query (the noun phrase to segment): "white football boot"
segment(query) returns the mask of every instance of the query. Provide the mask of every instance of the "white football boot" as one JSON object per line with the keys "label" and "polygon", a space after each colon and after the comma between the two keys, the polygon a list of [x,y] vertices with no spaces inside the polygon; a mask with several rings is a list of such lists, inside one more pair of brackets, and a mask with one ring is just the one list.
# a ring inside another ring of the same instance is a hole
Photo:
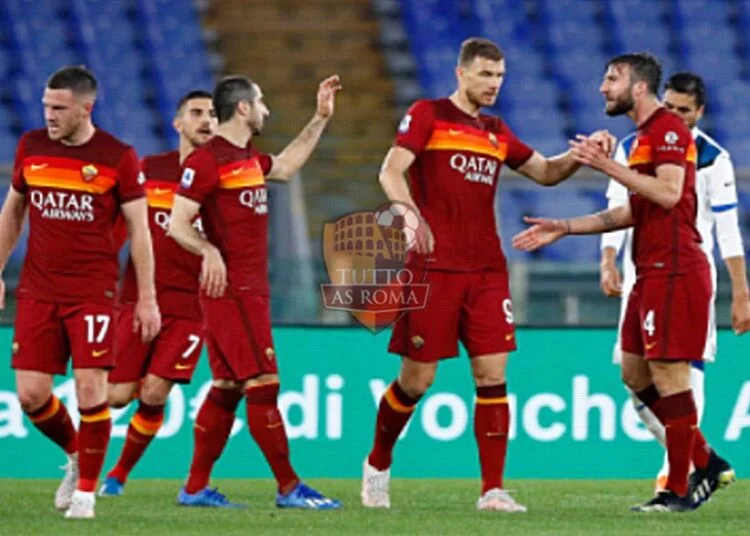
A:
{"label": "white football boot", "polygon": [[95,504],[95,493],[76,490],[73,494],[70,506],[65,514],[65,519],[92,519],[96,516],[94,510]]}
{"label": "white football boot", "polygon": [[389,485],[390,481],[390,469],[381,471],[371,466],[366,458],[363,465],[363,472],[361,494],[362,505],[369,508],[379,508],[390,509]]}
{"label": "white football boot", "polygon": [[79,477],[78,454],[69,455],[69,460],[67,464],[61,467],[65,472],[63,479],[56,492],[55,499],[55,508],[59,510],[64,511],[70,507],[73,495],[76,489],[77,483]]}
{"label": "white football boot", "polygon": [[498,488],[493,488],[484,493],[477,502],[477,510],[498,511],[513,513],[523,513],[527,512],[527,508],[515,501],[508,491]]}

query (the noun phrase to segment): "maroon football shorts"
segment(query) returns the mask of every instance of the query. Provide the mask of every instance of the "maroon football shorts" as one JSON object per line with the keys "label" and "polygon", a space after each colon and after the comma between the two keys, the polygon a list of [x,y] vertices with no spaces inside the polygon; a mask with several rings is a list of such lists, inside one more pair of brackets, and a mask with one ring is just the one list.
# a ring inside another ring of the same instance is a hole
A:
{"label": "maroon football shorts", "polygon": [[110,369],[114,366],[113,345],[113,336],[114,328],[112,303],[58,303],[25,298],[17,300],[17,309],[14,332],[12,368],[20,370],[31,370],[51,374],[66,375],[68,359],[72,356],[74,369],[98,368],[103,369]]}
{"label": "maroon football shorts", "polygon": [[462,342],[470,357],[509,352],[516,349],[515,332],[511,298],[507,272],[467,272],[427,271],[425,283],[430,284],[425,308],[406,311],[394,324],[389,351],[422,362],[433,362],[458,355],[458,340]]}
{"label": "maroon football shorts", "polygon": [[115,367],[109,374],[109,383],[128,383],[140,381],[148,373],[176,383],[189,383],[203,347],[204,331],[202,320],[168,317],[163,317],[161,330],[155,339],[149,344],[144,344],[141,339],[141,332],[132,332],[134,305],[125,303],[115,311],[116,329],[114,340]]}
{"label": "maroon football shorts", "polygon": [[637,280],[629,298],[621,330],[621,351],[643,356],[647,359],[658,360],[685,360],[702,361],[709,333],[710,311],[712,304],[712,285],[710,272],[707,268],[693,272],[674,276],[645,278]]}
{"label": "maroon football shorts", "polygon": [[278,371],[271,330],[270,300],[268,296],[229,291],[223,297],[217,298],[200,297],[206,329],[206,341],[211,369],[214,378],[241,382],[265,374],[276,374]]}

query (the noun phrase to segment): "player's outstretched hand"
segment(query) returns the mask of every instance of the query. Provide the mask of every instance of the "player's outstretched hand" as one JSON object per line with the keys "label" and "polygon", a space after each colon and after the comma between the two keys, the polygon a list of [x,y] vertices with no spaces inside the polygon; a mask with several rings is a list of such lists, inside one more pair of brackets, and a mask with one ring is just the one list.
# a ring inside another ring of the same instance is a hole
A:
{"label": "player's outstretched hand", "polygon": [[434,236],[428,223],[424,218],[420,217],[418,226],[416,227],[414,241],[409,249],[418,254],[427,255],[431,254],[434,249]]}
{"label": "player's outstretched hand", "polygon": [[611,158],[600,143],[588,137],[578,134],[575,140],[570,140],[569,142],[571,149],[572,155],[575,161],[598,170]]}
{"label": "player's outstretched hand", "polygon": [[140,330],[143,343],[149,343],[157,336],[161,328],[161,317],[156,298],[151,296],[151,298],[139,299],[136,304],[133,319],[133,332],[135,333]]}
{"label": "player's outstretched hand", "polygon": [[322,81],[319,85],[317,96],[317,115],[325,119],[329,118],[333,115],[335,106],[335,94],[342,89],[342,86],[338,75],[333,75]]}
{"label": "player's outstretched hand", "polygon": [[616,148],[617,138],[605,129],[598,130],[591,134],[588,138],[598,144],[607,155],[611,158]]}
{"label": "player's outstretched hand", "polygon": [[732,318],[732,328],[736,335],[740,335],[749,331],[750,331],[750,301],[747,296],[744,296],[733,299],[731,308]]}
{"label": "player's outstretched hand", "polygon": [[531,227],[519,233],[513,237],[512,242],[513,247],[519,250],[530,252],[555,242],[567,234],[568,230],[568,226],[564,220],[550,219],[531,217],[524,217],[524,221],[532,225]]}
{"label": "player's outstretched hand", "polygon": [[201,281],[201,290],[207,294],[210,298],[217,298],[223,295],[227,286],[227,275],[226,266],[219,250],[215,246],[211,246],[204,252],[202,261],[200,283]]}
{"label": "player's outstretched hand", "polygon": [[609,297],[620,297],[622,294],[622,281],[621,276],[616,266],[610,262],[601,263],[600,272],[600,285],[605,295]]}

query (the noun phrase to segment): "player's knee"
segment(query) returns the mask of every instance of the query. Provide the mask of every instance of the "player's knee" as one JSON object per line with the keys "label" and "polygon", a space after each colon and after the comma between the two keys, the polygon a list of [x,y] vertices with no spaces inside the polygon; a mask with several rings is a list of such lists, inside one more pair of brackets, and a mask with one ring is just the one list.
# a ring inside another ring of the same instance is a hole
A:
{"label": "player's knee", "polygon": [[45,389],[41,389],[27,386],[21,386],[19,385],[17,394],[20,405],[22,409],[25,413],[31,413],[42,407],[47,401],[52,393]]}
{"label": "player's knee", "polygon": [[418,398],[425,394],[431,386],[434,380],[434,374],[424,373],[420,374],[410,374],[402,375],[399,379],[399,384],[406,394],[413,398]]}
{"label": "player's knee", "polygon": [[474,379],[476,387],[485,387],[506,384],[506,376],[504,370],[483,370],[474,372]]}
{"label": "player's knee", "polygon": [[121,409],[127,406],[133,398],[130,396],[124,396],[121,394],[108,393],[108,405],[115,409]]}
{"label": "player's knee", "polygon": [[148,383],[144,383],[139,395],[139,399],[144,403],[150,405],[162,405],[166,404],[169,394],[171,386],[168,387],[164,385],[149,385]]}
{"label": "player's knee", "polygon": [[77,396],[79,406],[86,408],[96,406],[108,400],[108,396],[106,390],[106,385],[103,387],[100,382],[93,379],[79,379],[76,386]]}

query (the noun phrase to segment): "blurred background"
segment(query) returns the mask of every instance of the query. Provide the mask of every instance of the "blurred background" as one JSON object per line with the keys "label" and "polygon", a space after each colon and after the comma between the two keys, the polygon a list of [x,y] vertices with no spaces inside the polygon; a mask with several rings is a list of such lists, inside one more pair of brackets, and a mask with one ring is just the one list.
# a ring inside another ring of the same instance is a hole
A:
{"label": "blurred background", "polygon": [[[454,69],[459,43],[467,37],[481,34],[504,47],[508,74],[494,113],[500,114],[524,141],[547,156],[562,152],[573,135],[606,127],[621,137],[632,127],[628,119],[606,117],[598,87],[607,58],[626,51],[653,51],[663,62],[666,76],[678,70],[692,70],[706,78],[709,95],[706,117],[700,126],[730,151],[739,177],[740,213],[746,250],[750,250],[750,25],[750,0],[200,0],[1,0],[0,5],[0,190],[7,191],[16,142],[23,131],[44,125],[40,97],[48,75],[63,64],[86,64],[97,74],[101,87],[95,122],[135,146],[141,156],[177,146],[171,124],[177,100],[190,89],[209,89],[223,73],[246,73],[261,85],[272,114],[258,145],[267,152],[279,151],[313,115],[317,83],[331,73],[339,73],[344,85],[335,116],[309,163],[289,186],[271,186],[271,269],[274,322],[278,324],[353,324],[349,314],[323,309],[318,284],[328,282],[322,258],[322,225],[352,211],[371,209],[385,201],[377,182],[378,167],[393,138],[400,115],[417,98],[446,96],[455,88]],[[619,302],[603,297],[598,285],[598,237],[574,237],[530,256],[509,249],[509,238],[522,228],[523,214],[567,216],[596,211],[605,207],[606,178],[583,172],[561,187],[542,189],[506,170],[498,188],[498,222],[511,268],[516,320],[525,325],[615,325]],[[25,250],[25,234],[4,273],[12,293]],[[728,325],[729,289],[725,272],[720,265],[719,323]],[[13,305],[2,320],[12,321]]]}

